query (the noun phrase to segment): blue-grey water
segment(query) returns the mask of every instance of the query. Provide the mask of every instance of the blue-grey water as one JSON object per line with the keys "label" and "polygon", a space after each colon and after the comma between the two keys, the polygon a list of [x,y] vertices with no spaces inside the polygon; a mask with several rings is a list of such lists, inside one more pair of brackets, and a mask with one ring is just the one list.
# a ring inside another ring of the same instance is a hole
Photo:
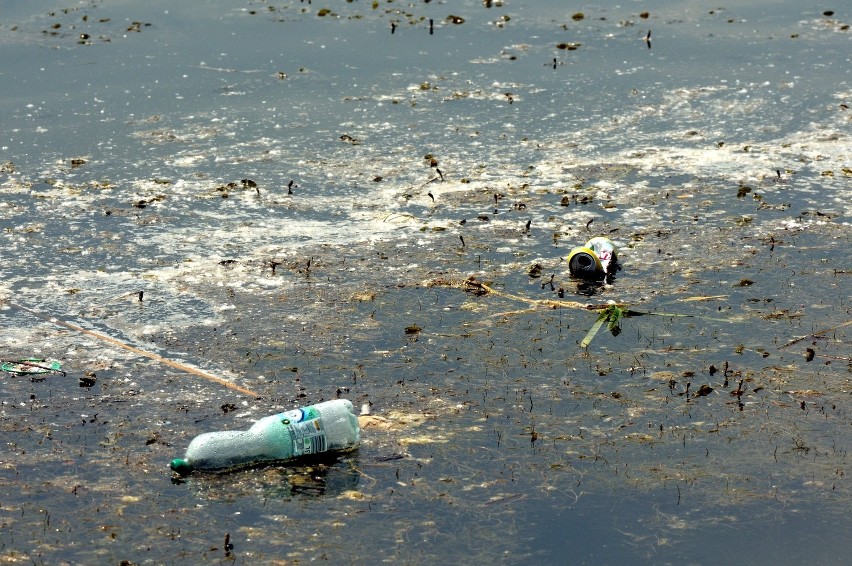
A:
{"label": "blue-grey water", "polygon": [[[560,0],[426,1],[36,1],[0,4],[0,357],[5,361],[34,357],[61,360],[66,374],[0,375],[0,563],[37,563],[403,563],[842,563],[850,548],[850,296],[852,14],[846,6],[767,0],[727,6],[665,0],[577,5]],[[200,432],[247,427],[260,416],[339,395],[372,407],[391,427],[364,429],[361,450],[332,461],[173,479],[167,465]],[[570,279],[564,257],[594,234],[617,241],[622,268],[610,286],[586,285]],[[619,332],[600,331],[586,350],[579,345],[598,315],[570,302],[629,305]],[[222,377],[258,398],[119,346],[118,342]],[[484,295],[463,282],[471,276],[498,291]]]}

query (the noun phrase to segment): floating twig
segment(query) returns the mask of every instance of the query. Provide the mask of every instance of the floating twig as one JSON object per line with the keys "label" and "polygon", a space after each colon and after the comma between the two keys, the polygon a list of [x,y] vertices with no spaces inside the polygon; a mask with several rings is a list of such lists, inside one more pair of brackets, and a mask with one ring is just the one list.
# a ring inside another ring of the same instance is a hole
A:
{"label": "floating twig", "polygon": [[778,348],[781,349],[788,347],[795,344],[812,337],[818,337],[828,333],[839,329],[852,324],[852,319],[846,322],[839,325],[806,335],[796,339],[790,341],[783,345]]}
{"label": "floating twig", "polygon": [[[568,308],[578,308],[586,310],[599,310],[599,308],[606,308],[607,305],[600,307],[574,301],[570,301],[547,299],[534,299],[497,290],[482,282],[472,277],[465,280],[462,284],[463,288],[476,291],[479,294],[491,294],[505,298],[527,303],[531,305],[538,305],[553,308],[563,307]],[[434,284],[443,284],[449,286],[456,286],[449,282],[443,282],[439,281]]]}
{"label": "floating twig", "polygon": [[7,301],[2,301],[14,308],[28,313],[38,318],[96,338],[100,340],[154,360],[185,372],[190,373],[216,383],[251,397],[261,397],[258,393],[201,370],[163,357],[153,353],[135,347],[107,335],[80,327],[71,323],[47,316],[39,312],[24,306]]}

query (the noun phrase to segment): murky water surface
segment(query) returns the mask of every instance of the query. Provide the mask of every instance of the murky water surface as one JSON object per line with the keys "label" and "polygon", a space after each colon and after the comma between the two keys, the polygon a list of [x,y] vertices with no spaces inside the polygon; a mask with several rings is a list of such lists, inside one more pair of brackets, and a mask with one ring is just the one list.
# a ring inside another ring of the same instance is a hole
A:
{"label": "murky water surface", "polygon": [[[0,375],[3,450],[0,459],[0,561],[7,563],[300,563],[606,563],[835,562],[850,553],[850,268],[852,69],[848,9],[781,0],[709,8],[704,2],[634,2],[600,6],[555,1],[87,2],[41,0],[4,6],[0,31],[0,224],[2,359],[60,359],[65,374]],[[368,404],[394,426],[364,430],[359,452],[308,466],[272,466],[216,476],[172,477],[166,465],[200,432],[248,427],[259,416],[337,396]],[[590,286],[570,279],[564,256],[595,234],[618,242],[622,267],[611,286]],[[599,315],[576,305],[609,301],[631,309],[615,331],[600,330],[586,350],[578,345]],[[228,379],[233,388],[145,356],[140,350]],[[463,282],[471,276],[495,290],[487,295]]]}

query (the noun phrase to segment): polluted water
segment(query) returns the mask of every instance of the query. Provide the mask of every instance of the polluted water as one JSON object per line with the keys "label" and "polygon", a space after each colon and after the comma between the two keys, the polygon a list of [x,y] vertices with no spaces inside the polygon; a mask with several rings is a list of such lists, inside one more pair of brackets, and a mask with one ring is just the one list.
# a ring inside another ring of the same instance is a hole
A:
{"label": "polluted water", "polygon": [[[844,3],[820,6],[786,0],[723,4],[669,1],[569,5],[558,0],[428,1],[36,1],[4,4],[0,33],[0,350],[1,370],[0,563],[403,563],[827,563],[850,553],[850,315],[850,218],[852,211],[850,12]],[[262,418],[339,399],[362,408],[359,448],[317,458],[181,476],[168,468],[199,434],[248,430]],[[568,255],[597,236],[613,241],[620,269],[602,280],[571,277]],[[27,371],[26,361],[53,369]]]}

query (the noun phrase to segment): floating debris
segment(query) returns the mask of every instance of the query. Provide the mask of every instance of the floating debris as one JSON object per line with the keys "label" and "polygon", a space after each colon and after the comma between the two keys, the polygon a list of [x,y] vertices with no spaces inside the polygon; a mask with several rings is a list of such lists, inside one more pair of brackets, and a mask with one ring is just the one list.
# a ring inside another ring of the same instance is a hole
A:
{"label": "floating debris", "polygon": [[615,335],[620,331],[620,322],[625,313],[624,310],[616,305],[610,305],[600,313],[597,319],[580,343],[580,348],[587,348],[590,344],[602,326],[606,324],[611,332]]}
{"label": "floating debris", "polygon": [[566,259],[569,265],[569,269],[572,276],[585,279],[602,279],[614,273],[618,268],[617,250],[614,243],[606,237],[596,237],[591,239],[582,246],[572,249]]}
{"label": "floating debris", "polygon": [[61,370],[62,365],[60,361],[53,359],[31,358],[27,358],[16,361],[3,361],[0,365],[0,371],[16,375],[33,375],[49,373],[53,372],[65,375],[65,372]]}

